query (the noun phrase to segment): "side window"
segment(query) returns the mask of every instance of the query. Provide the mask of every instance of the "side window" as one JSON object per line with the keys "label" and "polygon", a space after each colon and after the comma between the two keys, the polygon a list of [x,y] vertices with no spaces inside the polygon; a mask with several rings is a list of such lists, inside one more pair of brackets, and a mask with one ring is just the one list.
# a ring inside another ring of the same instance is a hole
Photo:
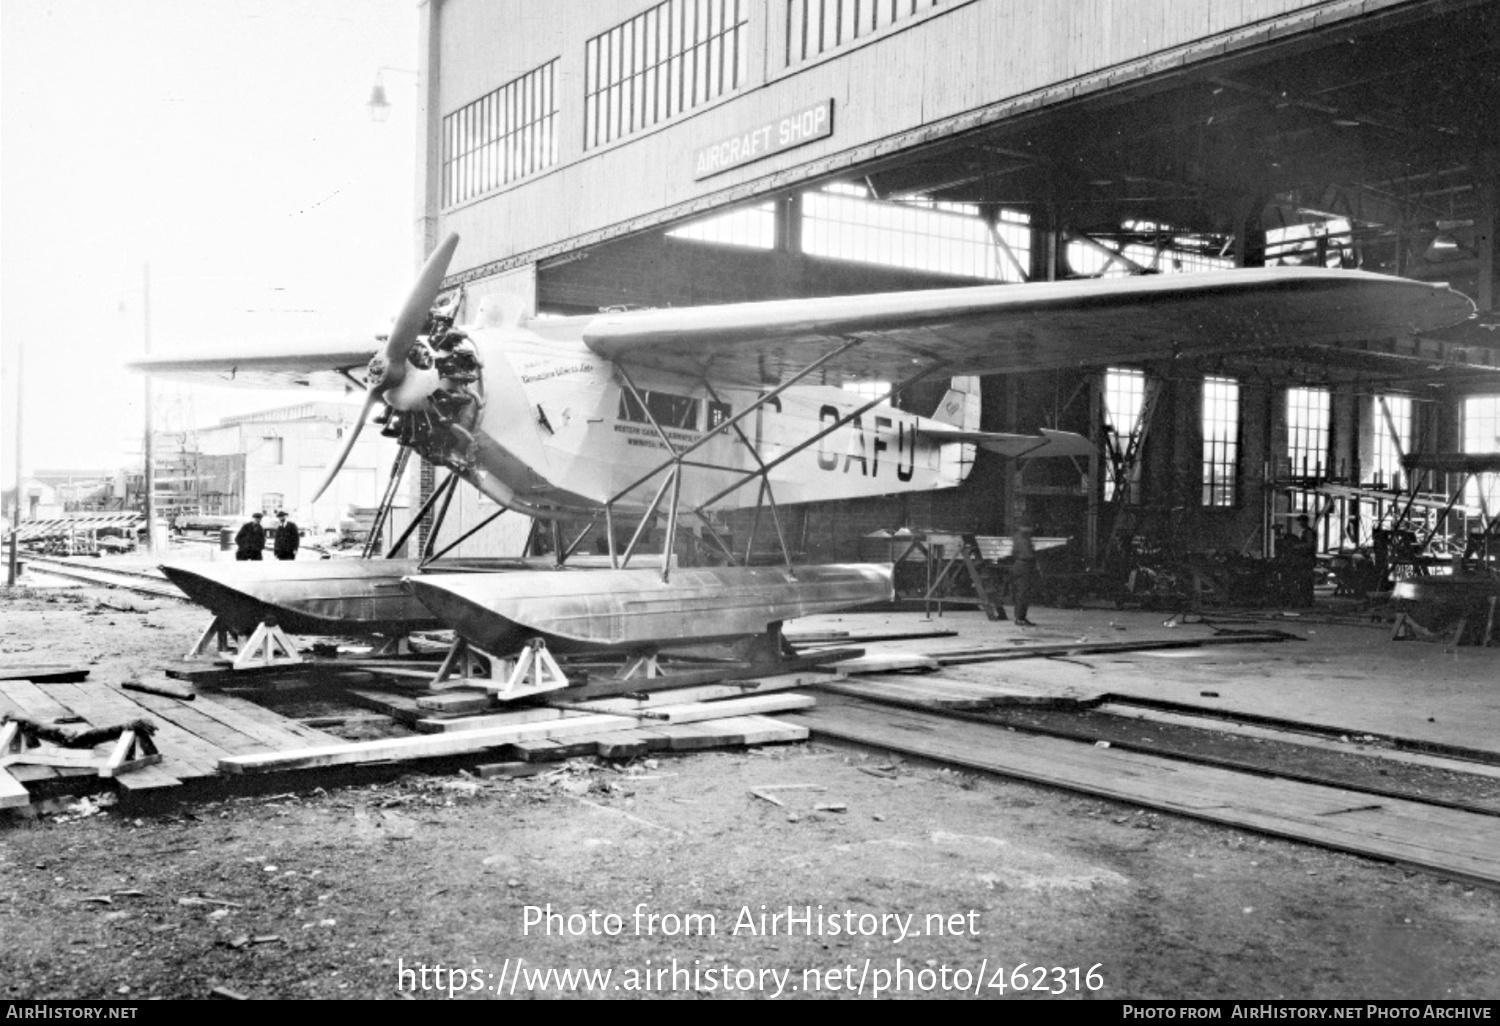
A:
{"label": "side window", "polygon": [[645,391],[640,393],[645,404],[644,409],[630,390],[626,389],[621,391],[618,417],[622,420],[639,423],[649,423],[653,421],[661,427],[694,430],[698,429],[700,401],[695,398],[656,391]]}
{"label": "side window", "polygon": [[729,420],[733,414],[732,406],[728,403],[710,400],[708,404],[708,415],[706,430],[713,431],[719,428]]}

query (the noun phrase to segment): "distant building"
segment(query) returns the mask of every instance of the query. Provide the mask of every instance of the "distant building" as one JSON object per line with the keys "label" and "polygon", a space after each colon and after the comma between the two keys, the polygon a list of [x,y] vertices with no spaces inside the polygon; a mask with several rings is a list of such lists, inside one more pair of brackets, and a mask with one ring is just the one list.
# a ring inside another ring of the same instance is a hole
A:
{"label": "distant building", "polygon": [[333,527],[355,507],[375,506],[398,449],[376,429],[363,432],[333,484],[315,505],[310,498],[333,461],[360,408],[334,401],[311,402],[226,418],[214,426],[155,439],[156,498],[161,517],[181,512],[239,516],[286,509],[304,529]]}

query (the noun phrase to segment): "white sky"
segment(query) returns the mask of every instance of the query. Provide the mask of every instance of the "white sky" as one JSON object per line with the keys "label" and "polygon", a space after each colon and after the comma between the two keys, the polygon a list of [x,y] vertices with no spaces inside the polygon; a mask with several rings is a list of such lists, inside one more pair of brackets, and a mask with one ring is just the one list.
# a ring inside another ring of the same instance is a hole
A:
{"label": "white sky", "polygon": [[[139,461],[143,426],[143,378],[120,369],[123,361],[143,352],[142,267],[150,263],[153,352],[321,337],[370,338],[387,324],[415,272],[415,75],[386,73],[383,80],[393,107],[388,122],[374,123],[365,107],[379,67],[416,69],[417,0],[0,0],[0,455],[0,480],[7,489],[14,480],[14,363],[18,342],[24,342],[23,468],[112,468]],[[305,399],[307,394],[157,384],[157,421],[213,423],[223,416]]]}

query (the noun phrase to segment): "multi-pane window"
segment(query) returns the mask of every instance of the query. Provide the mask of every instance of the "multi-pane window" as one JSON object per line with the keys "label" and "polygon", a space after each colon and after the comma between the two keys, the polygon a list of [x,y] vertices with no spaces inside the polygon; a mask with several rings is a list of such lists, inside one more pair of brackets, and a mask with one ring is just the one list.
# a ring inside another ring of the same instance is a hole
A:
{"label": "multi-pane window", "polygon": [[1123,229],[1138,239],[1147,233],[1154,237],[1154,243],[1106,238],[1092,238],[1088,241],[1074,239],[1068,243],[1065,252],[1068,267],[1076,274],[1088,277],[1120,277],[1142,273],[1193,273],[1229,269],[1235,266],[1233,258],[1204,251],[1210,240],[1175,233],[1170,226],[1153,222],[1132,220],[1124,223]]}
{"label": "multi-pane window", "polygon": [[941,0],[787,0],[786,64],[793,65],[859,38],[865,37],[891,24],[937,5]]}
{"label": "multi-pane window", "polygon": [[[1287,390],[1287,456],[1290,477],[1297,479],[1313,479],[1325,476],[1328,455],[1331,402],[1329,390],[1317,388],[1292,388]],[[1318,492],[1298,488],[1291,490],[1289,497],[1290,511],[1295,514],[1315,514],[1319,501]]]}
{"label": "multi-pane window", "polygon": [[1327,389],[1313,388],[1292,388],[1287,390],[1287,452],[1291,476],[1298,478],[1324,477],[1328,458],[1330,414],[1330,394]]}
{"label": "multi-pane window", "polygon": [[993,224],[980,215],[978,207],[970,204],[898,202],[871,200],[863,186],[841,185],[806,193],[803,199],[802,247],[806,254],[895,266],[952,275],[1003,281],[1023,281],[1030,250],[1029,216],[1024,213],[1002,209]]}
{"label": "multi-pane window", "polygon": [[1202,472],[1202,505],[1214,507],[1231,507],[1237,503],[1237,481],[1240,408],[1239,383],[1231,378],[1209,376],[1204,379],[1202,403],[1203,463]]}
{"label": "multi-pane window", "polygon": [[585,48],[585,148],[597,147],[659,123],[734,90],[745,80],[748,66],[748,23],[750,0],[667,0],[589,40]]}
{"label": "multi-pane window", "polygon": [[692,397],[657,391],[643,391],[639,402],[635,394],[626,389],[621,391],[618,415],[620,420],[641,423],[653,423],[662,428],[698,429],[700,400]]}
{"label": "multi-pane window", "polygon": [[[1463,408],[1464,453],[1500,453],[1500,395],[1482,395],[1465,398]],[[1474,476],[1469,482],[1464,499],[1467,504],[1485,507],[1492,517],[1500,512],[1500,474],[1487,473]]]}
{"label": "multi-pane window", "polygon": [[1326,266],[1330,267],[1353,266],[1352,227],[1348,219],[1337,218],[1326,221],[1267,229],[1265,235],[1265,266],[1290,265]]}
{"label": "multi-pane window", "polygon": [[442,118],[442,171],[443,205],[450,207],[556,163],[558,158],[557,103],[554,81],[556,64],[554,60],[509,82],[490,93]]}
{"label": "multi-pane window", "polygon": [[850,392],[864,400],[879,400],[890,401],[891,381],[871,379],[867,380],[846,382],[842,386],[844,390]]}
{"label": "multi-pane window", "polygon": [[[1122,460],[1126,455],[1139,456],[1130,452],[1132,440],[1140,426],[1145,394],[1145,373],[1135,369],[1107,368],[1105,376],[1104,398],[1106,426],[1117,461]],[[1127,489],[1125,496],[1126,501],[1135,502],[1139,500],[1138,460],[1136,465],[1128,468],[1118,461],[1106,477],[1104,484],[1104,497],[1107,502],[1115,497],[1118,485],[1114,470],[1128,471],[1129,475],[1124,483]]]}
{"label": "multi-pane window", "polygon": [[1374,404],[1372,462],[1371,473],[1375,482],[1384,486],[1391,486],[1404,479],[1400,457],[1411,451],[1413,414],[1412,400],[1407,396],[1383,395],[1377,397]]}
{"label": "multi-pane window", "polygon": [[775,244],[775,204],[770,202],[697,220],[667,232],[667,236],[728,245],[735,245],[761,249],[772,249]]}

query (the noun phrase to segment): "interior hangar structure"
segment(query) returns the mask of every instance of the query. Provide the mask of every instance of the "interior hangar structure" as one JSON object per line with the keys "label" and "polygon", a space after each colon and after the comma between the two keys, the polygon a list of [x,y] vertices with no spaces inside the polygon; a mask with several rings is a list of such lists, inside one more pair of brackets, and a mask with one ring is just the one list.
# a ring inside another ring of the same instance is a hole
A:
{"label": "interior hangar structure", "polygon": [[[1297,347],[1274,359],[1233,352],[1120,367],[1064,366],[982,380],[979,420],[983,430],[1073,429],[1099,441],[1098,459],[1039,461],[1023,471],[981,452],[965,484],[943,493],[792,508],[793,548],[808,561],[870,558],[868,532],[904,526],[1005,533],[1020,508],[1048,534],[1078,536],[1094,555],[1121,529],[1170,531],[1178,544],[1270,555],[1278,528],[1299,510],[1321,511],[1324,547],[1365,542],[1383,503],[1320,496],[1324,483],[1400,485],[1404,452],[1500,451],[1500,340],[1494,236],[1500,153],[1500,4],[1478,0],[643,0],[558,4],[548,0],[425,0],[421,7],[419,234],[424,254],[449,230],[464,240],[445,284],[471,303],[505,292],[542,316],[595,311],[1279,264],[1342,266],[1449,283],[1477,301],[1480,320],[1430,337],[1373,338],[1354,348]],[[495,510],[465,489],[442,534],[468,529]],[[930,414],[945,385],[926,383],[901,394],[902,407]],[[1433,491],[1463,486],[1435,475],[1419,483]]]}

